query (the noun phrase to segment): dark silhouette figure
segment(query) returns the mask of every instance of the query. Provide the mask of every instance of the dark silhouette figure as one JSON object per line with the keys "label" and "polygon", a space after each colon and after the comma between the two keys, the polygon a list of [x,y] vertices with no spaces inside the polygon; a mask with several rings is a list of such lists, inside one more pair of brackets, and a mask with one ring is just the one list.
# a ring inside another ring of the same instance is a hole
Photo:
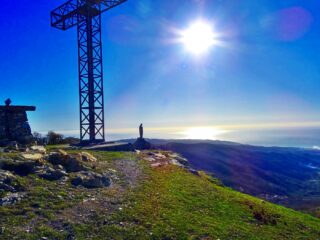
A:
{"label": "dark silhouette figure", "polygon": [[11,106],[10,105],[12,102],[10,98],[8,98],[5,102],[6,107],[7,106]]}
{"label": "dark silhouette figure", "polygon": [[140,124],[139,129],[140,138],[142,139],[143,137],[143,124]]}
{"label": "dark silhouette figure", "polygon": [[138,139],[137,137],[137,139],[133,145],[133,148],[136,150],[145,150],[150,149],[152,148],[151,144],[144,139],[143,137],[144,131],[142,122],[139,127],[139,133],[140,135]]}

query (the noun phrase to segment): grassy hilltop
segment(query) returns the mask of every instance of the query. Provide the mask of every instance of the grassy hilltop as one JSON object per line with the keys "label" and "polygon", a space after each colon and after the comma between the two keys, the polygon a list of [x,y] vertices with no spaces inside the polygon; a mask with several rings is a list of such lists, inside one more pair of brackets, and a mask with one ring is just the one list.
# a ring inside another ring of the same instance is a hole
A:
{"label": "grassy hilltop", "polygon": [[[239,193],[221,185],[219,181],[201,172],[196,173],[172,164],[166,164],[166,158],[161,159],[163,164],[153,164],[149,161],[150,153],[90,152],[99,160],[95,163],[86,163],[88,167],[99,173],[107,173],[112,183],[110,187],[95,189],[89,189],[82,187],[73,187],[69,181],[51,181],[45,180],[33,174],[17,177],[17,183],[23,187],[28,196],[12,206],[0,206],[0,239],[269,239],[320,239],[320,220],[311,216],[269,203],[253,197]],[[15,158],[15,154],[0,153],[0,158]],[[168,151],[160,153],[168,158]]]}

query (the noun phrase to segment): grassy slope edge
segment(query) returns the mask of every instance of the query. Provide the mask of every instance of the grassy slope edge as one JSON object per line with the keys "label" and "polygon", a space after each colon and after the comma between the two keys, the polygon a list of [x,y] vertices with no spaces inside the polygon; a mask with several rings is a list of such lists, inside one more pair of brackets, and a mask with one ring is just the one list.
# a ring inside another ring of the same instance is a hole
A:
{"label": "grassy slope edge", "polygon": [[[0,227],[12,228],[0,235],[0,239],[38,239],[43,236],[52,239],[66,239],[71,236],[75,239],[320,239],[320,220],[311,216],[304,214],[245,195],[220,185],[218,181],[201,172],[198,177],[179,167],[171,165],[155,168],[151,168],[148,162],[139,159],[133,154],[126,154],[99,152],[95,154],[103,164],[98,166],[105,169],[116,166],[119,161],[124,158],[137,164],[141,170],[138,182],[134,187],[126,187],[124,192],[119,188],[102,191],[89,191],[84,189],[74,188],[69,185],[61,187],[57,184],[32,177],[20,181],[33,186],[29,195],[28,201],[23,201],[15,206],[7,207],[0,207]],[[94,212],[91,217],[82,219],[70,215],[77,214],[69,210],[82,203],[89,193],[91,199],[110,201],[111,205],[94,204],[94,201],[85,206]],[[29,232],[25,232],[24,225],[28,225],[30,221],[37,221],[36,227]],[[124,171],[119,173],[119,182],[125,182],[128,173]],[[111,211],[106,211],[106,208],[117,206]],[[67,226],[67,230],[60,226]],[[117,171],[121,171],[122,165]],[[73,197],[70,199],[70,191]]]}

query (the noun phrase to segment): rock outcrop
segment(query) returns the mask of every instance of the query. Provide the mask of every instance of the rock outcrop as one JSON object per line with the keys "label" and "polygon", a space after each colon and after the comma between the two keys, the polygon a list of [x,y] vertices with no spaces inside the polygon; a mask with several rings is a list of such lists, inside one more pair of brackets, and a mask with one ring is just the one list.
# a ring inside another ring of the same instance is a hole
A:
{"label": "rock outcrop", "polygon": [[47,180],[54,181],[58,180],[66,176],[68,176],[67,175],[66,171],[62,168],[61,170],[60,167],[57,169],[44,165],[45,166],[38,167],[35,172],[38,176],[42,178]]}
{"label": "rock outcrop", "polygon": [[16,178],[10,171],[1,170],[0,168],[0,192],[2,191],[15,192],[19,190],[20,186],[15,182]]}
{"label": "rock outcrop", "polygon": [[22,176],[26,176],[30,174],[34,174],[43,179],[51,181],[66,181],[70,179],[73,186],[82,186],[86,188],[100,188],[107,187],[111,184],[109,177],[105,174],[96,173],[94,170],[98,160],[91,154],[87,152],[82,152],[74,154],[70,154],[63,150],[59,150],[46,154],[44,149],[41,146],[36,148],[32,147],[29,153],[20,153],[13,158],[0,158],[0,192],[15,192],[19,191],[14,184],[15,183],[16,175]]}
{"label": "rock outcrop", "polygon": [[1,160],[0,165],[3,170],[9,171],[21,176],[26,176],[35,172],[35,167],[38,166],[42,165],[42,163],[37,161],[18,159],[4,159],[6,160]]}
{"label": "rock outcrop", "polygon": [[65,151],[61,150],[57,151],[59,152],[54,152],[50,153],[47,159],[51,164],[55,165],[59,165],[63,166],[66,170],[68,172],[78,172],[84,170],[84,167],[82,163],[82,156],[78,154],[67,154]]}
{"label": "rock outcrop", "polygon": [[78,175],[73,179],[72,178],[71,183],[75,186],[80,186],[78,185],[88,188],[97,188],[108,187],[110,184],[110,180],[108,177],[101,174],[96,173],[87,171],[83,171],[76,174]]}

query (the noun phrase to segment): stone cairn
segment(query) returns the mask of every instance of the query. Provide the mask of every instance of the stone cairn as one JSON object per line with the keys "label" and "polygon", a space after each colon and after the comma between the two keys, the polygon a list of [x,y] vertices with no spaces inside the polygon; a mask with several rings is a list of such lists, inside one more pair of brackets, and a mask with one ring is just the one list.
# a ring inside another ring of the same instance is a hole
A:
{"label": "stone cairn", "polygon": [[0,144],[5,144],[10,142],[15,141],[22,144],[26,144],[32,142],[33,138],[30,126],[28,122],[27,111],[35,111],[37,107],[31,106],[11,106],[11,99],[5,100],[5,105],[0,107]]}

